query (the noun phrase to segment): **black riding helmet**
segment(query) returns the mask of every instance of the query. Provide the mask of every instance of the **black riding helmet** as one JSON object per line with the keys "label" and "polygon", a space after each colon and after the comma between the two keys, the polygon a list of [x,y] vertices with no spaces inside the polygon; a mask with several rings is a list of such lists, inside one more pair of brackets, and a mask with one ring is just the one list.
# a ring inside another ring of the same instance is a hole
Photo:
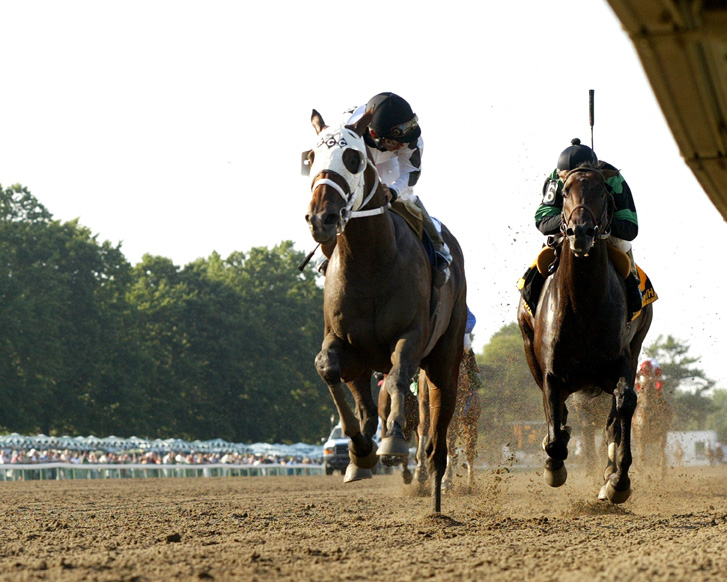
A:
{"label": "black riding helmet", "polygon": [[585,163],[589,163],[595,166],[598,164],[598,159],[595,153],[590,147],[581,144],[580,138],[575,138],[570,141],[572,145],[565,149],[559,156],[557,164],[557,170],[563,170],[570,171]]}
{"label": "black riding helmet", "polygon": [[385,92],[372,97],[366,105],[366,110],[375,109],[369,128],[372,137],[375,142],[382,138],[393,140],[402,143],[411,143],[416,141],[422,133],[417,118],[408,102],[396,94],[389,92]]}

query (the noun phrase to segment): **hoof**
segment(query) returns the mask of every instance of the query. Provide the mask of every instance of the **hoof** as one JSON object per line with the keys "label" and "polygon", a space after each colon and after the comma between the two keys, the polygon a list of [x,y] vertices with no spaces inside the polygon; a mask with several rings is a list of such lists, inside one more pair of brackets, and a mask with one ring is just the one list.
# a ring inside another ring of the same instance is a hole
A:
{"label": "hoof", "polygon": [[363,457],[356,456],[349,446],[349,456],[351,463],[362,469],[372,469],[379,461],[377,445],[375,441],[372,441],[372,448],[370,452],[367,456]]}
{"label": "hoof", "polygon": [[408,485],[412,483],[414,475],[411,471],[405,468],[405,469],[402,473],[402,477],[404,484]]}
{"label": "hoof", "polygon": [[620,504],[628,500],[631,494],[631,487],[629,487],[623,491],[617,491],[613,486],[609,479],[602,487],[597,498],[602,501],[608,501],[614,504]]}
{"label": "hoof", "polygon": [[383,455],[379,455],[381,462],[384,466],[391,467],[401,465],[407,461],[402,456]]}
{"label": "hoof", "polygon": [[428,478],[428,474],[426,470],[427,469],[421,469],[418,467],[415,469],[413,481],[414,480],[419,483],[423,483],[427,482]]}
{"label": "hoof", "polygon": [[351,461],[347,467],[344,477],[344,483],[348,483],[365,479],[371,479],[373,476],[371,469],[364,469],[357,466]]}
{"label": "hoof", "polygon": [[545,468],[544,473],[544,478],[547,484],[552,487],[560,487],[566,482],[567,478],[567,470],[564,464],[558,469],[554,470],[550,470],[547,468]]}
{"label": "hoof", "polygon": [[409,448],[406,441],[402,438],[392,437],[383,438],[377,454],[380,456],[387,455],[400,457],[409,456]]}

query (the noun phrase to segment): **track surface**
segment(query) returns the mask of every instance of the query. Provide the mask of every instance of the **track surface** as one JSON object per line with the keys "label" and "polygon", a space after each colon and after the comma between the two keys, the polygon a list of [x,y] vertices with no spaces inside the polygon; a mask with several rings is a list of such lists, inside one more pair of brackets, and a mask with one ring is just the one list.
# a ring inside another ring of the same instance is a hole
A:
{"label": "track surface", "polygon": [[436,517],[429,512],[429,499],[416,496],[403,486],[398,475],[378,476],[371,480],[343,486],[341,476],[204,479],[170,479],[0,483],[0,581],[49,580],[71,581],[242,580],[487,580],[548,581],[715,580],[727,578],[727,467],[671,470],[665,480],[634,471],[634,495],[624,506],[615,507],[595,501],[598,488],[593,479],[573,471],[562,489],[549,489],[539,472],[481,471],[476,492],[466,492],[459,485],[443,499],[443,513]]}

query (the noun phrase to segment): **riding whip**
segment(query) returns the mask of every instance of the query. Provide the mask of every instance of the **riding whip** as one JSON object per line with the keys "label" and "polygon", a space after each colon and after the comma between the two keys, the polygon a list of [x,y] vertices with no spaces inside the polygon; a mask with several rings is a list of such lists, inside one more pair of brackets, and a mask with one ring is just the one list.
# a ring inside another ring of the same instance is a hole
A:
{"label": "riding whip", "polygon": [[298,270],[302,272],[307,264],[309,263],[313,256],[320,246],[320,242],[304,259],[298,266]]}
{"label": "riding whip", "polygon": [[591,89],[589,92],[589,116],[591,135],[591,149],[594,149],[593,131],[594,125],[594,96],[595,90]]}

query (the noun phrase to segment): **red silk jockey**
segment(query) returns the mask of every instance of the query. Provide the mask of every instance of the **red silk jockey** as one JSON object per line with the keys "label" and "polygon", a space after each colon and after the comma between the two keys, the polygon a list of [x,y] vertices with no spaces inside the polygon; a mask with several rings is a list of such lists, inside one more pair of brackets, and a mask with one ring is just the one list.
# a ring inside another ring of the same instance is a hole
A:
{"label": "red silk jockey", "polygon": [[664,383],[663,379],[662,370],[658,362],[655,358],[647,358],[640,364],[635,384],[637,392],[641,391],[642,387],[649,379],[653,379],[656,393],[659,395],[663,395],[663,387]]}

